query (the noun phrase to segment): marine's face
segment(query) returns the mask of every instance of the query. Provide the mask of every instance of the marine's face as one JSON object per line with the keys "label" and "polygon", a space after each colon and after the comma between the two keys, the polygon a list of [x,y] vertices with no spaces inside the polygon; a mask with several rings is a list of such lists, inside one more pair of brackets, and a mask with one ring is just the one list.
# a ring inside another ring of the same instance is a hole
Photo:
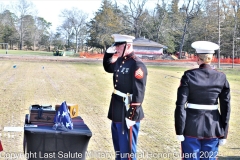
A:
{"label": "marine's face", "polygon": [[198,55],[197,57],[197,64],[200,65],[201,65],[202,62],[201,61]]}
{"label": "marine's face", "polygon": [[120,44],[122,45],[117,45],[116,47],[116,51],[118,55],[118,57],[121,57],[124,49],[125,44]]}

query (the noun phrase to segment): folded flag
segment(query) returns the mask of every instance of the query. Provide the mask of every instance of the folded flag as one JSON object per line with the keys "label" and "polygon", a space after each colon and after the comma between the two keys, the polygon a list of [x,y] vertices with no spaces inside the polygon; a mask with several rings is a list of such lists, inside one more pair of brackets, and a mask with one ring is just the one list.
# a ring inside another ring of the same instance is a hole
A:
{"label": "folded flag", "polygon": [[1,140],[0,142],[0,151],[3,151],[3,146],[2,148]]}
{"label": "folded flag", "polygon": [[70,116],[70,113],[66,103],[66,101],[64,101],[61,105],[56,113],[54,120],[55,125],[52,127],[55,129],[59,129],[57,128],[67,131],[67,130],[71,130],[73,129],[73,125],[72,120]]}

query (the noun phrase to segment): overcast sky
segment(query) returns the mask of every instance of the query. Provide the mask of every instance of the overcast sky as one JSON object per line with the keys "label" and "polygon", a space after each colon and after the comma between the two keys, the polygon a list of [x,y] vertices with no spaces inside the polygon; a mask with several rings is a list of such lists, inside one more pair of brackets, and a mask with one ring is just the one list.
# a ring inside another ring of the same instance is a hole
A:
{"label": "overcast sky", "polygon": [[[32,2],[35,6],[38,11],[38,16],[43,18],[47,21],[52,23],[52,25],[51,29],[54,30],[58,27],[57,26],[61,25],[61,18],[59,18],[59,15],[62,10],[66,9],[70,9],[74,7],[78,8],[86,13],[88,13],[89,17],[89,18],[93,18],[93,13],[97,11],[100,8],[102,0],[27,0]],[[148,0],[148,3],[145,5],[147,6],[149,10],[153,10],[155,6],[155,4],[160,0]],[[10,7],[10,4],[14,4],[18,0],[0,0],[0,4],[3,4],[9,7]],[[121,6],[124,4],[127,4],[127,0],[117,0],[118,5]],[[11,9],[10,10],[13,12]]]}

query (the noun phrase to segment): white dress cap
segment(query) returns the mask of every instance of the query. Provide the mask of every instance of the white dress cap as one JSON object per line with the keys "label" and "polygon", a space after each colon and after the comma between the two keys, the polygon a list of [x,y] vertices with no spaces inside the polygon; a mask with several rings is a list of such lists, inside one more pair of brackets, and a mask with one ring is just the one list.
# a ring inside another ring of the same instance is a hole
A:
{"label": "white dress cap", "polygon": [[125,42],[130,43],[134,41],[132,40],[136,38],[135,37],[127,35],[117,34],[113,34],[112,37],[113,37],[115,42]]}
{"label": "white dress cap", "polygon": [[197,42],[193,42],[191,45],[196,51],[196,53],[203,54],[207,54],[211,53],[209,54],[213,53],[211,54],[215,53],[215,50],[219,49],[219,45],[216,44],[212,42],[206,41],[195,41]]}

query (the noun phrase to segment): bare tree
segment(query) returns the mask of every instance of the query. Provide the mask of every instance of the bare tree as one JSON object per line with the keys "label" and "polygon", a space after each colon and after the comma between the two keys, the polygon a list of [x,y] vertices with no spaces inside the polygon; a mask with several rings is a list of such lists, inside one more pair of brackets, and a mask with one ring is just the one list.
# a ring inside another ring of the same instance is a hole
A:
{"label": "bare tree", "polygon": [[181,8],[180,9],[180,10],[183,14],[185,17],[184,22],[184,26],[181,40],[179,52],[179,59],[183,58],[182,57],[182,50],[184,43],[185,36],[187,31],[187,28],[191,20],[197,16],[200,10],[201,4],[201,3],[196,0],[185,0]]}
{"label": "bare tree", "polygon": [[16,16],[17,14],[18,20],[17,28],[19,35],[19,44],[20,42],[19,47],[21,51],[24,43],[24,41],[25,35],[27,31],[26,25],[24,24],[28,21],[26,20],[25,20],[27,15],[31,15],[31,11],[33,8],[33,4],[30,2],[26,0],[18,0],[16,4],[13,4],[13,8],[15,12]]}
{"label": "bare tree", "polygon": [[3,4],[0,3],[0,13],[5,12],[3,11],[7,10],[7,6]]}
{"label": "bare tree", "polygon": [[235,48],[235,40],[236,42],[238,38],[236,37],[237,31],[238,12],[240,8],[240,0],[231,0],[230,4],[232,5],[233,13],[234,20],[233,35],[233,44],[232,59],[233,59],[232,64],[232,68],[234,68],[234,64]]}
{"label": "bare tree", "polygon": [[70,24],[74,31],[75,36],[76,48],[75,54],[76,52],[77,54],[78,50],[79,42],[78,42],[80,34],[84,34],[80,32],[86,31],[85,29],[87,17],[88,17],[87,14],[83,12],[83,11],[76,8],[71,8],[73,9],[67,10],[66,9],[62,11],[60,16],[66,18],[65,20],[69,21]]}
{"label": "bare tree", "polygon": [[146,5],[147,0],[128,0],[129,7],[128,7],[130,12],[131,18],[129,21],[127,18],[127,20],[131,25],[132,23],[132,25],[134,29],[133,31],[136,38],[140,37],[141,35],[142,28],[144,27],[143,25],[146,20],[146,11],[144,9],[145,3]]}
{"label": "bare tree", "polygon": [[152,39],[152,40],[159,41],[160,37],[160,35],[164,33],[167,29],[166,25],[164,23],[168,17],[167,18],[168,14],[166,8],[166,4],[164,0],[162,0],[162,2],[160,6],[159,2],[154,9],[151,16],[148,18],[147,23],[149,25],[144,25],[145,29],[147,32],[148,33],[148,37]]}
{"label": "bare tree", "polygon": [[61,32],[62,32],[65,37],[67,41],[67,47],[70,48],[70,41],[72,37],[73,32],[73,28],[71,24],[71,21],[67,19],[63,22],[63,23],[59,28]]}
{"label": "bare tree", "polygon": [[32,34],[33,48],[34,52],[35,50],[36,45],[38,45],[40,50],[41,45],[40,47],[39,42],[40,40],[41,42],[42,37],[49,34],[48,31],[49,27],[50,29],[51,23],[46,21],[44,18],[40,17],[34,17],[34,23],[35,23],[33,27],[30,28],[32,28],[31,32]]}
{"label": "bare tree", "polygon": [[49,44],[48,49],[49,53],[51,50],[51,46],[53,42],[54,38],[54,32],[52,31],[50,31],[48,37],[47,42],[48,40],[48,46]]}

